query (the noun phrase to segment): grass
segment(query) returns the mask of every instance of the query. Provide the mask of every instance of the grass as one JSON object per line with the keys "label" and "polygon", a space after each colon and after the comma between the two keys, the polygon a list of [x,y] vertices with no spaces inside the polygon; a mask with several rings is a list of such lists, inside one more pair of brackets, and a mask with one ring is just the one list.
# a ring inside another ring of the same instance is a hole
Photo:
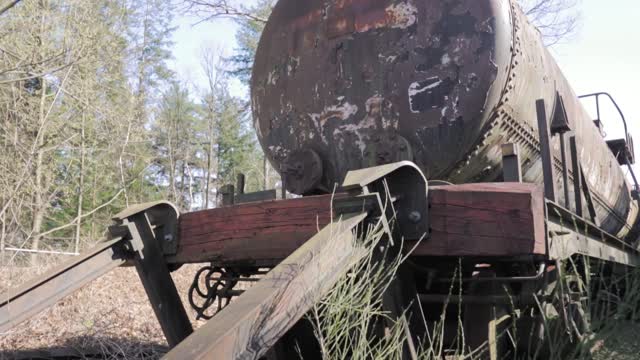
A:
{"label": "grass", "polygon": [[[611,264],[592,264],[580,258],[567,260],[561,274],[556,282],[553,304],[544,304],[542,294],[537,299],[538,306],[529,310],[540,315],[545,341],[516,352],[514,348],[520,337],[529,337],[537,335],[530,333],[518,333],[517,322],[513,322],[497,334],[500,342],[510,348],[508,359],[585,359],[635,359],[639,357],[640,343],[640,331],[638,305],[640,301],[640,270],[628,270],[611,278]],[[384,237],[380,229],[375,229],[365,241],[371,248],[371,255],[347,276],[343,278],[323,301],[317,305],[309,316],[315,327],[316,336],[326,360],[357,359],[401,359],[403,350],[407,345],[405,317],[395,318],[383,306],[384,292],[388,289],[405,259],[399,255],[392,258],[381,267],[379,250],[380,242]],[[419,360],[449,359],[485,359],[492,344],[486,343],[478,349],[467,349],[463,327],[463,303],[457,306],[457,318],[452,320],[459,325],[453,347],[447,350],[444,344],[444,325],[448,315],[445,304],[439,321],[427,328],[427,336],[417,348]],[[579,320],[577,304],[581,304],[591,327],[583,328]],[[450,296],[463,287],[453,285],[461,280],[461,271],[456,271],[451,282]],[[512,308],[511,319],[521,319],[526,315]],[[384,332],[378,331],[382,325]],[[606,281],[597,281],[601,277]]]}
{"label": "grass", "polygon": [[[95,352],[107,359],[157,359],[166,352],[166,343],[134,269],[124,268],[112,272],[7,334],[0,334],[0,359],[36,349],[53,348],[75,349],[84,352]],[[369,256],[362,261],[333,288],[330,292],[308,315],[314,327],[325,360],[360,359],[400,359],[408,344],[406,316],[396,317],[384,307],[384,293],[393,286],[393,281],[406,258],[380,249],[386,238],[383,229],[379,226],[371,228],[362,244],[370,249]],[[640,271],[632,271],[605,282],[597,282],[598,277],[609,277],[608,268],[599,264],[591,264],[585,272],[580,258],[566,265],[563,279],[573,279],[572,290],[583,293],[588,300],[585,305],[591,315],[592,331],[578,336],[562,311],[544,312],[544,332],[549,340],[545,345],[546,353],[534,348],[514,358],[528,360],[537,354],[546,359],[591,359],[595,360],[624,359],[636,359],[640,350],[640,331],[638,305],[640,301]],[[489,343],[478,349],[468,349],[463,329],[463,304],[459,304],[455,315],[443,311],[439,320],[427,326],[427,335],[415,349],[420,360],[453,359],[478,359],[487,354]],[[46,266],[36,268],[9,266],[0,269],[0,292],[44,271]],[[181,295],[185,296],[198,266],[188,266],[173,274]],[[458,325],[457,336],[451,350],[446,348],[444,338],[444,322],[450,319]],[[514,344],[519,337],[532,335],[519,332],[516,326],[508,326],[497,335],[508,344]],[[452,278],[449,295],[459,295],[460,286],[453,286],[462,279],[462,271],[456,271]],[[565,285],[557,287],[562,299],[567,300],[569,287]],[[524,315],[514,311],[511,315],[516,318]],[[540,299],[538,311],[545,307]],[[586,273],[587,276],[576,277],[576,273]],[[196,327],[204,323],[193,320]]]}
{"label": "grass", "polygon": [[[0,334],[0,359],[5,359],[18,357],[27,358],[37,350],[44,350],[47,354],[51,348],[56,352],[74,350],[81,353],[101,354],[104,359],[158,359],[167,351],[167,344],[136,272],[134,268],[119,268],[102,277],[29,320],[17,326],[8,333]],[[0,267],[0,293],[45,271],[48,266],[28,267],[14,266]],[[172,275],[184,302],[197,266],[186,266]],[[205,323],[191,318],[196,327]],[[189,311],[190,316],[196,315]]]}

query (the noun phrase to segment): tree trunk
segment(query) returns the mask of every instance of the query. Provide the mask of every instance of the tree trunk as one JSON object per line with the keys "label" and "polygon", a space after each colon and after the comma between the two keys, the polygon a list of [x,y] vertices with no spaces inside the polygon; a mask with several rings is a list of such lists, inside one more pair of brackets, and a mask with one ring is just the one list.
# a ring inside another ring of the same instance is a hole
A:
{"label": "tree trunk", "polygon": [[[44,138],[44,131],[46,119],[45,109],[46,103],[47,84],[45,78],[39,78],[42,84],[39,111],[39,130],[36,134],[36,160],[34,170],[35,185],[33,207],[33,219],[31,231],[32,241],[31,249],[37,251],[40,245],[42,226],[46,212],[43,193],[44,189],[43,182]],[[38,260],[37,253],[33,253],[31,257],[31,263],[35,266]],[[42,17],[44,27],[44,14]]]}
{"label": "tree trunk", "polygon": [[75,235],[74,248],[74,253],[79,254],[80,241],[81,237],[82,213],[82,209],[84,189],[85,154],[85,116],[84,112],[82,116],[81,135],[80,162],[79,179],[77,195],[78,206],[77,207],[77,218]]}

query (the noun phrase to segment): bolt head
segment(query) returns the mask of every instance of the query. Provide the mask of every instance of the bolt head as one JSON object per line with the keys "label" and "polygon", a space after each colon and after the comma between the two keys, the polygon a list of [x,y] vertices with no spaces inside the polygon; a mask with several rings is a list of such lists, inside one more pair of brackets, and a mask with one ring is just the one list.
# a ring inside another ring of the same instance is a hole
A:
{"label": "bolt head", "polygon": [[409,217],[408,217],[411,222],[415,224],[419,223],[422,219],[422,216],[420,212],[416,211],[412,211],[409,215]]}

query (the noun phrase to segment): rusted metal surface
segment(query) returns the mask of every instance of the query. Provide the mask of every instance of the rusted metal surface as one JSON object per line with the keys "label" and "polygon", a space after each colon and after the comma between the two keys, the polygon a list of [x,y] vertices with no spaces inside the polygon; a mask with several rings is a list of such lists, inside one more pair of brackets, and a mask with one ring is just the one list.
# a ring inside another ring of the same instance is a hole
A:
{"label": "rusted metal surface", "polygon": [[640,253],[634,245],[627,243],[612,235],[605,232],[596,225],[578,217],[570,211],[553,202],[547,202],[549,218],[547,223],[549,232],[549,257],[554,260],[565,260],[577,254],[604,261],[634,267],[640,266]]}
{"label": "rusted metal surface", "polygon": [[[592,191],[599,225],[612,234],[623,237],[636,220],[638,209],[630,194],[630,188],[617,162],[541,40],[539,35],[513,0],[355,0],[311,1],[281,0],[276,6],[263,35],[256,58],[252,83],[252,99],[256,130],[269,159],[277,169],[286,169],[291,163],[290,155],[311,149],[323,162],[320,182],[315,173],[299,187],[289,188],[299,193],[315,193],[342,181],[348,171],[400,160],[413,160],[429,178],[461,183],[499,180],[502,175],[501,144],[516,143],[520,149],[524,182],[542,183],[543,177],[535,100],[544,99],[550,122],[554,117],[557,93],[563,98],[567,119],[581,150],[579,158]],[[555,136],[551,141],[558,194],[564,194],[559,139]]]}

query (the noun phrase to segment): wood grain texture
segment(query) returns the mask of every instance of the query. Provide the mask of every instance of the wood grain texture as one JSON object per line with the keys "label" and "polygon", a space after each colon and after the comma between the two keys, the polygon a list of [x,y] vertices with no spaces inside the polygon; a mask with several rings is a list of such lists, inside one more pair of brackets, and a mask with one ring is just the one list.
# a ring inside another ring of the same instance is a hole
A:
{"label": "wood grain texture", "polygon": [[233,263],[254,264],[259,266],[274,265],[289,255],[328,224],[333,216],[331,209],[332,195],[283,200],[277,200],[246,204],[185,214],[181,216],[179,228],[179,247],[177,256],[169,261],[182,263],[216,261],[220,263]]}
{"label": "wood grain texture", "polygon": [[345,273],[368,253],[365,247],[357,245],[357,238],[352,232],[366,217],[366,213],[345,216],[343,220],[328,225],[271,271],[262,279],[219,313],[216,317],[190,336],[167,355],[165,359],[259,359],[324,296]]}
{"label": "wood grain texture", "polygon": [[544,198],[542,188],[536,185],[519,183],[487,183],[437,187],[430,188],[430,208],[431,236],[419,245],[414,255],[437,256],[504,256],[541,255],[546,253],[544,221]]}
{"label": "wood grain texture", "polygon": [[[431,206],[429,219],[432,232],[429,238],[422,241],[414,254],[429,256],[515,256],[545,253],[544,213],[543,190],[537,185],[518,183],[488,183],[432,187],[429,195]],[[289,255],[331,221],[331,195],[246,204],[186,214],[181,217],[178,255],[169,261],[181,263],[214,261],[219,264],[234,264],[264,266],[274,266]]]}

